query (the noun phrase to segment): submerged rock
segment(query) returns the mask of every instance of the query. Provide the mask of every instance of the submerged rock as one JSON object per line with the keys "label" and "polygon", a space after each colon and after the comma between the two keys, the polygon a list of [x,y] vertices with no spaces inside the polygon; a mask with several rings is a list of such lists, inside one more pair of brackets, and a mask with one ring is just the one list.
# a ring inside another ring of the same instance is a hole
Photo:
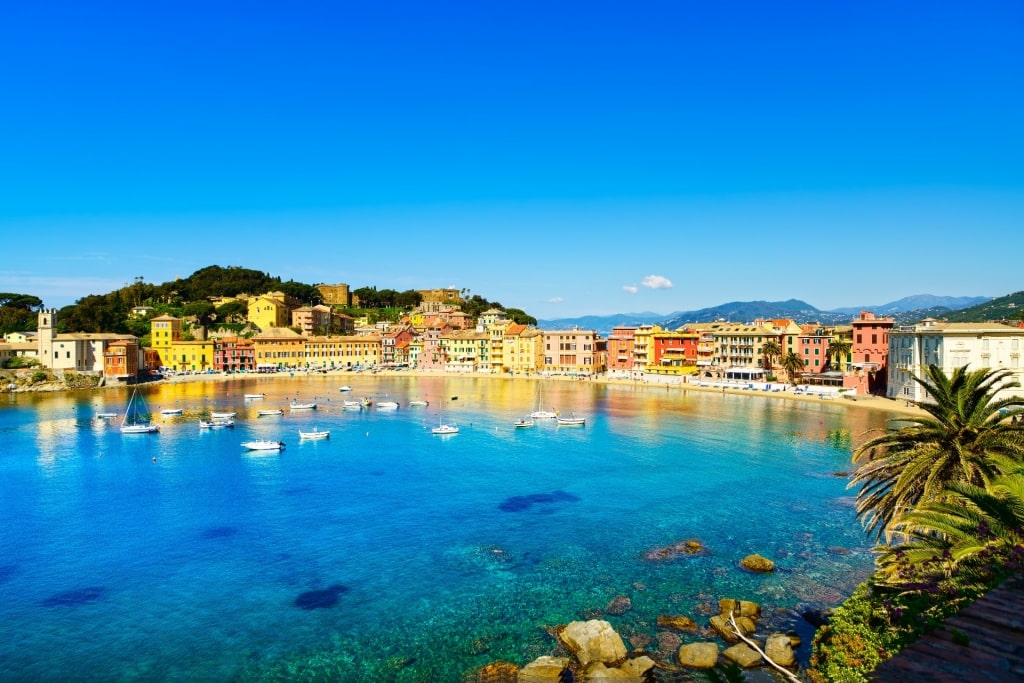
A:
{"label": "submerged rock", "polygon": [[620,616],[632,609],[631,599],[627,596],[616,596],[605,608],[605,613],[616,616]]}
{"label": "submerged rock", "polygon": [[698,630],[698,625],[693,619],[685,615],[658,615],[656,622],[659,627],[684,632],[693,632]]}

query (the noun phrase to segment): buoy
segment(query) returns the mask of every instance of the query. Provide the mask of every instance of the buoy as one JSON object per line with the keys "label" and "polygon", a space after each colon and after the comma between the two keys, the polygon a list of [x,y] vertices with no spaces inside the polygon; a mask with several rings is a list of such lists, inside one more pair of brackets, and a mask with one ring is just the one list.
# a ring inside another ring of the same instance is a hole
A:
{"label": "buoy", "polygon": [[153,462],[156,462],[157,458],[154,456],[152,459]]}

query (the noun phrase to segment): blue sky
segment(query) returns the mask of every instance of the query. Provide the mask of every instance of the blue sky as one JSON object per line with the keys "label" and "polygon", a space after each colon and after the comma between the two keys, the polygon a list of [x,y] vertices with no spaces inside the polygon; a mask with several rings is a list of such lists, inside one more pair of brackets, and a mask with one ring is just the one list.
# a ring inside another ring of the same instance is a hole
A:
{"label": "blue sky", "polygon": [[5,3],[0,10],[0,291],[34,294],[56,307],[142,279],[158,284],[209,265],[238,265],[296,281],[399,289],[457,286],[543,319],[622,312],[692,310],[736,300],[800,298],[821,309],[880,304],[913,294],[998,296],[1024,289],[1020,265],[1024,241],[1024,2],[821,3],[687,2],[425,3],[97,2]]}

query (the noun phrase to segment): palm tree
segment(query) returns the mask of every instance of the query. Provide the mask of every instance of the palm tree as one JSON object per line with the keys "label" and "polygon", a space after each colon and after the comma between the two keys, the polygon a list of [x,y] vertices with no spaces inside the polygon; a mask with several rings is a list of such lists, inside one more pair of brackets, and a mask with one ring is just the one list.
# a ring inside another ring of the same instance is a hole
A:
{"label": "palm tree", "polygon": [[[848,357],[852,348],[852,343],[847,339],[835,338],[830,341],[826,354],[830,369],[836,369],[841,370],[842,368],[841,364],[843,359]],[[839,367],[832,368],[833,364]]]}
{"label": "palm tree", "polygon": [[932,400],[918,404],[929,417],[899,418],[896,427],[860,446],[854,453],[854,462],[861,462],[848,486],[862,486],[857,495],[857,515],[871,534],[889,539],[896,530],[906,534],[908,527],[900,524],[906,514],[921,505],[937,500],[952,483],[985,487],[1002,473],[999,457],[1011,462],[1024,462],[1024,426],[1016,421],[1024,405],[1024,398],[1013,396],[996,400],[995,395],[1001,389],[1020,386],[1007,370],[980,369],[970,372],[966,366],[956,368],[949,377],[936,365],[926,367],[925,377],[913,377],[928,393]]}
{"label": "palm tree", "polygon": [[763,366],[770,374],[773,371],[775,360],[781,356],[782,352],[780,344],[775,339],[770,339],[765,341],[762,346]]}
{"label": "palm tree", "polygon": [[805,368],[805,364],[802,358],[794,352],[790,351],[782,358],[781,363],[782,368],[786,371],[792,384],[796,385],[800,376]]}
{"label": "palm tree", "polygon": [[879,559],[884,574],[891,574],[903,563],[920,566],[946,557],[951,566],[964,566],[987,551],[1000,554],[1024,543],[1024,471],[1019,463],[1007,463],[1011,473],[998,476],[985,487],[962,483],[951,483],[941,499],[925,503],[917,510],[906,514],[896,526],[909,538],[906,542],[886,550]]}

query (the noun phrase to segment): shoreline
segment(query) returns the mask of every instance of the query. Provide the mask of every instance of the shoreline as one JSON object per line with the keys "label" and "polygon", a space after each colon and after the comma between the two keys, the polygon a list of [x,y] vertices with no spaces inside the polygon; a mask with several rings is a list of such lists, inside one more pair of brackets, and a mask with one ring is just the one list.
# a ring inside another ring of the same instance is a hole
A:
{"label": "shoreline", "polygon": [[[497,375],[490,373],[449,373],[419,370],[404,369],[400,370],[385,370],[370,374],[374,377],[447,377],[502,380],[511,381],[545,381],[601,384],[640,387],[652,389],[663,387],[668,391],[736,395],[822,404],[829,403],[846,407],[886,412],[899,416],[925,417],[929,414],[918,406],[893,399],[870,395],[828,398],[804,393],[797,393],[790,388],[779,392],[768,392],[741,388],[701,386],[693,383],[665,383],[619,378],[599,377],[583,379],[563,376],[544,376],[540,374],[522,375]],[[153,384],[204,381],[229,382],[249,380],[268,377],[278,379],[303,377],[312,374],[328,377],[342,377],[367,374],[367,370],[359,373],[343,370],[333,370],[325,372],[294,371],[267,374],[243,373],[226,375],[222,373],[206,374],[178,375],[146,383]]]}
{"label": "shoreline", "polygon": [[[743,395],[762,398],[817,403],[831,403],[850,408],[859,408],[893,414],[895,420],[899,417],[927,417],[928,413],[916,405],[893,399],[873,395],[839,396],[824,397],[814,394],[796,392],[791,385],[778,382],[772,383],[786,387],[780,391],[751,390],[742,386],[704,386],[691,382],[663,382],[601,376],[584,378],[557,375],[545,376],[540,373],[529,374],[455,373],[409,369],[354,372],[340,369],[323,372],[299,370],[265,374],[255,373],[200,373],[168,377],[141,383],[145,385],[153,385],[195,382],[229,382],[258,380],[263,378],[286,379],[317,375],[341,378],[369,374],[374,377],[447,377],[537,382],[542,381],[600,384],[639,387],[654,389],[664,387],[666,391]],[[65,391],[120,389],[131,385],[117,384],[80,389],[69,387],[62,382],[47,382],[39,384],[19,387],[7,393],[45,393]]]}

